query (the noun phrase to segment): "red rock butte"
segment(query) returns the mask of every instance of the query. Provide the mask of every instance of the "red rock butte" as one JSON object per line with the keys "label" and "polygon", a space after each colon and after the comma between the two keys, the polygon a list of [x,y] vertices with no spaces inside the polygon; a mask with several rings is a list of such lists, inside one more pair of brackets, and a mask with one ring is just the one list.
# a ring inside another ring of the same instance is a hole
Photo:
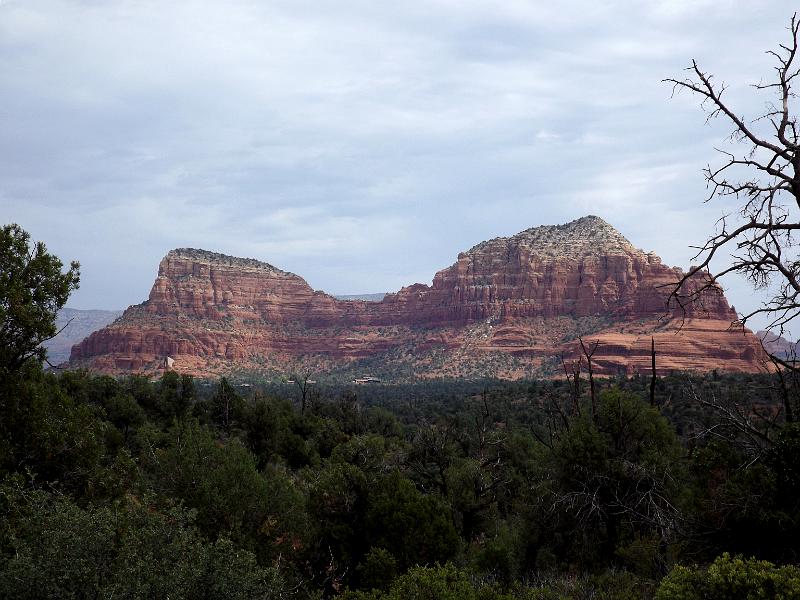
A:
{"label": "red rock butte", "polygon": [[[669,286],[678,280],[683,271],[663,265],[657,256],[637,249],[603,219],[590,215],[564,225],[535,227],[511,236],[485,241],[458,255],[457,262],[435,274],[432,285],[414,284],[386,296],[382,301],[340,300],[311,288],[302,278],[263,262],[193,249],[172,249],[161,262],[148,301],[128,308],[120,318],[73,347],[69,364],[111,373],[154,371],[170,356],[176,370],[206,376],[235,372],[272,376],[300,369],[347,377],[377,373],[385,379],[494,376],[508,378],[552,375],[579,356],[578,336],[597,347],[592,360],[598,374],[649,372],[651,337],[655,340],[658,371],[690,370],[757,371],[763,368],[761,344],[750,331],[729,327],[737,316],[718,286],[705,290],[694,304],[682,308],[668,307]],[[701,288],[707,275],[700,272],[689,281],[687,291]]]}

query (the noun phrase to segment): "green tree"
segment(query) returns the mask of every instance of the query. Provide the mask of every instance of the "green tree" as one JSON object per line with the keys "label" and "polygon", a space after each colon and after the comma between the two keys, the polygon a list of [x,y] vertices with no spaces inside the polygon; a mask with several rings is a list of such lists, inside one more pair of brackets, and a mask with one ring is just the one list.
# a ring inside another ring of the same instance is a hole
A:
{"label": "green tree", "polygon": [[302,547],[306,521],[304,499],[288,475],[280,469],[268,468],[263,472],[258,471],[255,457],[235,438],[224,445],[206,428],[193,421],[176,423],[166,434],[151,431],[145,432],[153,437],[139,442],[148,448],[144,465],[156,490],[167,496],[183,501],[187,507],[197,509],[197,525],[206,534],[212,537],[223,535],[263,556],[281,553],[289,559]]}
{"label": "green tree", "polygon": [[233,425],[241,421],[244,410],[244,401],[225,377],[222,377],[214,394],[211,399],[211,414],[213,422],[223,429],[226,433],[230,433]]}
{"label": "green tree", "polygon": [[278,452],[280,437],[288,427],[288,414],[290,410],[287,404],[281,406],[276,402],[271,401],[259,396],[246,414],[245,429],[247,446],[257,459],[259,468],[265,467],[269,462],[273,460]]}
{"label": "green tree", "polygon": [[443,566],[419,567],[412,569],[406,574],[398,578],[392,586],[385,600],[398,600],[412,598],[419,600],[469,600],[477,598],[476,590],[470,581],[467,573],[449,563]]}
{"label": "green tree", "polygon": [[671,426],[658,412],[636,395],[611,388],[601,393],[595,419],[587,415],[574,417],[553,446],[550,463],[542,474],[542,485],[553,485],[551,511],[545,516],[561,530],[560,550],[565,558],[575,559],[584,565],[621,564],[627,546],[649,540],[654,573],[662,570],[668,544],[672,541],[679,516],[676,509],[680,488],[676,482],[680,473],[683,451]]}
{"label": "green tree", "polygon": [[662,581],[656,594],[656,600],[725,600],[735,598],[739,600],[758,600],[768,598],[779,600],[790,600],[800,597],[800,568],[793,566],[777,567],[770,562],[730,556],[726,553],[719,557],[706,569],[692,567],[676,566]]}
{"label": "green tree", "polygon": [[317,572],[328,571],[332,586],[346,577],[352,576],[354,567],[358,564],[366,550],[365,544],[364,517],[368,486],[367,478],[361,470],[350,464],[331,460],[325,461],[321,469],[305,472],[308,479],[308,509],[314,524],[312,555],[313,568]]}
{"label": "green tree", "polygon": [[195,402],[196,392],[192,376],[186,374],[180,375],[174,371],[166,371],[157,385],[156,411],[168,422],[175,418],[181,419],[188,413],[189,409]]}
{"label": "green tree", "polygon": [[127,443],[130,429],[135,428],[141,425],[145,422],[145,415],[144,411],[130,394],[125,392],[114,395],[105,404],[105,408],[107,416],[110,422],[121,431],[124,437],[124,441]]}
{"label": "green tree", "polygon": [[712,557],[723,550],[780,562],[793,562],[797,560],[797,540],[800,533],[800,448],[800,426],[794,423],[784,425],[775,436],[773,444],[755,460],[727,440],[717,440],[695,451],[691,462],[694,485],[695,517],[703,524],[697,528],[710,532]]}
{"label": "green tree", "polygon": [[26,361],[32,358],[43,361],[47,354],[41,343],[53,337],[57,332],[55,321],[58,310],[65,305],[70,294],[79,284],[79,264],[73,261],[66,272],[62,272],[63,264],[57,257],[48,253],[43,242],[30,243],[30,235],[16,224],[5,225],[0,232],[0,376],[19,370]]}
{"label": "green tree", "polygon": [[110,425],[101,419],[102,410],[84,402],[76,401],[62,389],[55,375],[43,372],[40,364],[31,361],[22,368],[17,377],[10,378],[0,385],[0,473],[27,472],[36,480],[79,495],[89,492],[94,477],[106,461],[105,434]]}
{"label": "green tree", "polygon": [[454,556],[459,549],[460,540],[452,521],[450,507],[438,496],[421,494],[411,481],[396,471],[379,479],[370,492],[365,520],[365,533],[372,547],[384,548],[397,559],[399,567],[403,570],[415,565],[443,562]]}
{"label": "green tree", "polygon": [[370,589],[386,590],[397,577],[397,561],[391,553],[381,548],[372,548],[366,555],[363,562],[358,566],[356,574],[360,587],[364,589]]}
{"label": "green tree", "polygon": [[224,599],[279,598],[285,584],[275,569],[258,566],[253,554],[235,546],[226,537],[207,542],[193,525],[193,512],[178,508],[160,510],[156,506],[129,499],[116,505],[80,507],[67,497],[24,488],[11,482],[0,485],[0,553],[0,597],[24,599],[53,598],[118,598],[129,599],[160,598],[187,599],[195,598]]}

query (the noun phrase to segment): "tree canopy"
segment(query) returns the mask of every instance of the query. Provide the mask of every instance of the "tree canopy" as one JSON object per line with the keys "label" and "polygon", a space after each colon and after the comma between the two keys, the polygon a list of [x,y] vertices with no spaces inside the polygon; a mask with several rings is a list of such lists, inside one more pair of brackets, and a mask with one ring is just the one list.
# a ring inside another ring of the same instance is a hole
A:
{"label": "tree canopy", "polygon": [[63,264],[59,258],[49,253],[42,242],[31,243],[30,235],[17,224],[9,224],[0,229],[0,375],[18,370],[26,361],[33,358],[43,361],[47,354],[41,344],[57,333],[55,322],[57,313],[66,303],[69,296],[79,285],[79,263],[73,261],[66,272],[62,272]]}

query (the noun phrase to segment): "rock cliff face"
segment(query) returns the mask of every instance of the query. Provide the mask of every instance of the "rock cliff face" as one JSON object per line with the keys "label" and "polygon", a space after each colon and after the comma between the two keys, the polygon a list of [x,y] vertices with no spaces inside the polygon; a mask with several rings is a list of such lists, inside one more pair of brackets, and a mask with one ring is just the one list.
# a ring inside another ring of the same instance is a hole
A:
{"label": "rock cliff face", "polygon": [[[456,263],[436,274],[431,285],[413,284],[379,301],[341,300],[312,289],[301,277],[256,260],[236,258],[201,250],[181,249],[170,251],[159,266],[159,272],[146,303],[129,308],[115,323],[95,333],[73,348],[71,363],[111,372],[153,369],[166,355],[176,359],[176,368],[206,375],[238,370],[280,372],[300,364],[343,373],[382,364],[384,373],[406,376],[495,375],[499,376],[546,375],[555,355],[575,356],[575,340],[579,333],[601,342],[594,357],[602,373],[632,372],[649,363],[649,335],[655,335],[660,369],[758,370],[761,346],[751,333],[727,329],[736,316],[719,288],[706,291],[699,301],[683,310],[667,306],[668,285],[676,281],[682,271],[663,265],[658,257],[638,250],[604,220],[591,215],[564,225],[531,228],[511,237],[490,239],[459,255]],[[691,284],[700,287],[703,275],[698,275]]]}
{"label": "rock cliff face", "polygon": [[79,342],[95,331],[109,324],[123,313],[118,310],[81,310],[69,308],[64,308],[58,311],[55,324],[59,333],[53,338],[42,344],[47,349],[48,361],[54,365],[58,365],[69,360],[72,346]]}

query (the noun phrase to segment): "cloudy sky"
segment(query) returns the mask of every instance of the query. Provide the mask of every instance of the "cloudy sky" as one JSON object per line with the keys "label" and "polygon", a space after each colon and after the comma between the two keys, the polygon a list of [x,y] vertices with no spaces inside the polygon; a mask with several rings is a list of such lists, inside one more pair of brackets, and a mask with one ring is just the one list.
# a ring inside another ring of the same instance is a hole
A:
{"label": "cloudy sky", "polygon": [[[730,85],[729,100],[744,115],[756,116],[765,102],[747,86],[768,74],[772,64],[764,51],[784,40],[792,3],[783,1],[683,0],[655,2],[428,0],[399,2],[302,0],[217,2],[0,0],[0,218],[18,223],[63,259],[82,263],[82,286],[69,303],[76,308],[123,308],[146,299],[161,257],[172,247],[196,247],[264,260],[305,277],[314,288],[334,293],[389,292],[416,281],[429,283],[436,271],[452,263],[458,253],[483,240],[542,224],[563,223],[590,213],[605,218],[639,247],[657,252],[667,263],[688,267],[693,245],[712,231],[716,218],[734,207],[717,201],[706,204],[701,167],[718,160],[713,150],[730,131],[724,122],[707,124],[695,97],[674,97],[662,78],[679,75],[692,58]],[[754,302],[745,284],[730,281],[729,297],[741,309]]]}

